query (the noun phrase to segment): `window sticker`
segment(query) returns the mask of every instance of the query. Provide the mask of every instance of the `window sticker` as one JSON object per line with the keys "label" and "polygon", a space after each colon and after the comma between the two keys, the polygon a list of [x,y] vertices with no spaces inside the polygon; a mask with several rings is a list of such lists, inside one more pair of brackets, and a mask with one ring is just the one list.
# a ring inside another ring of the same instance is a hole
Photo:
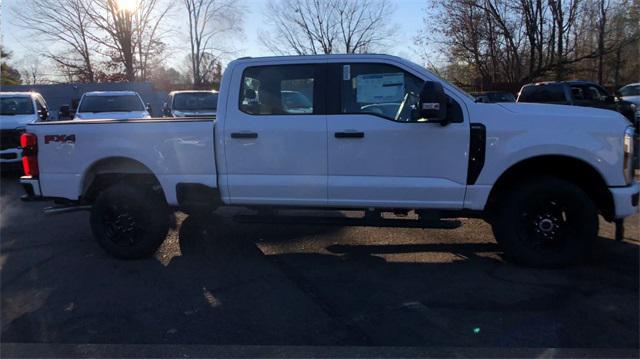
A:
{"label": "window sticker", "polygon": [[403,73],[383,73],[379,74],[358,75],[356,78],[357,103],[385,103],[389,102],[393,103],[402,101],[405,93],[405,81]]}
{"label": "window sticker", "polygon": [[343,79],[344,81],[348,81],[351,80],[351,66],[349,65],[344,65],[343,68]]}

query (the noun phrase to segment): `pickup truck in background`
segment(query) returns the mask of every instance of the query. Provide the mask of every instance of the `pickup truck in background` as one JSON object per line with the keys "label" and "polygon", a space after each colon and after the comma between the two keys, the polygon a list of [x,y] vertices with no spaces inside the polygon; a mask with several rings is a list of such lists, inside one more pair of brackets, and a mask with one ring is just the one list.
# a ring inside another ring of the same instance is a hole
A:
{"label": "pickup truck in background", "polygon": [[604,88],[596,83],[585,81],[571,80],[573,81],[549,82],[543,82],[525,85],[520,91],[517,102],[528,103],[544,103],[599,108],[619,112],[638,127],[636,116],[637,106],[633,103],[612,95]]}
{"label": "pickup truck in background", "polygon": [[129,120],[132,119],[147,119],[151,118],[151,111],[150,106],[145,104],[139,94],[133,91],[96,91],[84,93],[79,102],[77,110],[75,113],[74,120],[107,119]]}
{"label": "pickup truck in background", "polygon": [[180,118],[181,117],[206,117],[213,118],[216,114],[218,99],[218,92],[212,90],[208,91],[184,90],[186,91],[174,91],[170,92],[163,106],[163,116],[168,117]]}
{"label": "pickup truck in background", "polygon": [[359,209],[374,213],[415,210],[421,218],[479,217],[489,222],[507,257],[523,265],[550,267],[567,265],[581,261],[598,233],[598,214],[611,221],[633,215],[638,209],[638,186],[633,177],[633,126],[617,112],[582,107],[513,103],[492,104],[482,103],[418,65],[396,57],[384,55],[327,55],[317,56],[246,58],[231,62],[224,73],[217,108],[217,119],[195,118],[120,121],[94,120],[31,124],[21,139],[25,155],[23,184],[27,193],[25,200],[53,200],[67,205],[91,207],[90,224],[95,237],[104,250],[119,258],[138,258],[152,255],[165,239],[173,212],[179,208],[190,214],[205,215],[220,206],[287,208]]}
{"label": "pickup truck in background", "polygon": [[20,147],[20,136],[26,129],[27,124],[39,121],[47,121],[49,118],[49,113],[47,105],[44,99],[39,93],[33,92],[1,92],[0,97],[0,163],[18,163],[22,161],[22,150]]}

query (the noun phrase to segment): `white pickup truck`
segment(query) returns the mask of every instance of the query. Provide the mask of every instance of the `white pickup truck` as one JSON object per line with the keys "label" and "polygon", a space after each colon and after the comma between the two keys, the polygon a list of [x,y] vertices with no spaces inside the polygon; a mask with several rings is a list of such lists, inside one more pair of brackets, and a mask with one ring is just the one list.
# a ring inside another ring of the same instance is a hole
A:
{"label": "white pickup truck", "polygon": [[165,238],[174,209],[203,213],[223,205],[340,209],[361,209],[372,213],[415,210],[423,218],[479,217],[488,221],[508,257],[521,264],[536,266],[561,266],[579,261],[598,232],[598,214],[611,221],[635,214],[638,206],[638,186],[632,174],[633,127],[620,113],[590,108],[534,104],[477,104],[472,97],[418,65],[396,57],[381,55],[329,55],[305,57],[243,58],[230,63],[224,75],[219,96],[216,119],[157,119],[134,121],[92,120],[31,124],[23,138],[25,176],[21,178],[29,200],[54,200],[69,205],[91,207],[91,229],[102,247],[118,258],[139,258],[153,254]]}

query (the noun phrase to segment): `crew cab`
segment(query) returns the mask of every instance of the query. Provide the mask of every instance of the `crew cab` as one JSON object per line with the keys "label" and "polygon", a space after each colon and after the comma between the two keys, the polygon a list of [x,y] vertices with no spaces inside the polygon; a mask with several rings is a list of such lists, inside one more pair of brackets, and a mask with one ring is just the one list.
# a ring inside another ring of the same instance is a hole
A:
{"label": "crew cab", "polygon": [[163,106],[163,115],[166,117],[215,117],[217,108],[218,98],[218,92],[212,90],[208,91],[184,90],[186,91],[174,91],[170,92]]}
{"label": "crew cab", "polygon": [[96,91],[84,93],[81,98],[73,120],[110,119],[128,120],[133,119],[146,119],[151,118],[149,105],[145,105],[142,99],[138,93],[133,91]]}
{"label": "crew cab", "polygon": [[33,92],[2,92],[0,95],[0,163],[16,163],[21,162],[22,154],[22,150],[19,142],[21,133],[25,131],[27,124],[39,121],[46,121],[49,117],[49,112],[45,100],[39,93]]}
{"label": "crew cab", "polygon": [[[418,65],[397,57],[382,55],[327,55],[315,56],[244,58],[230,62],[223,76],[215,120],[205,118],[159,119],[126,121],[94,120],[31,124],[23,137],[25,176],[20,179],[27,192],[25,200],[53,200],[71,206],[83,206],[91,209],[90,225],[99,244],[117,258],[138,258],[152,255],[166,237],[174,209],[205,217],[217,207],[360,209],[376,217],[383,212],[416,211],[425,226],[428,218],[480,217],[489,222],[508,259],[525,265],[549,267],[568,265],[582,260],[598,233],[599,213],[611,222],[634,214],[638,207],[638,186],[634,179],[631,159],[633,128],[620,113],[590,108],[536,104],[484,104]],[[292,107],[285,98],[290,91],[306,98]]]}

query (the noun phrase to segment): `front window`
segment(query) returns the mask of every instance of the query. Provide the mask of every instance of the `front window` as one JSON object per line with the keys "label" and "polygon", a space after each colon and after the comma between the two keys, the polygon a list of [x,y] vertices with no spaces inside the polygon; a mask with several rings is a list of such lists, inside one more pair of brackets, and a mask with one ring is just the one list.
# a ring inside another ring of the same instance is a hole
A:
{"label": "front window", "polygon": [[490,102],[495,103],[509,103],[516,102],[515,96],[514,95],[510,93],[505,92],[503,93],[491,93],[487,94],[487,96]]}
{"label": "front window", "polygon": [[640,85],[635,85],[633,86],[627,86],[623,88],[619,91],[620,95],[624,97],[636,96],[640,96]]}
{"label": "front window", "polygon": [[314,103],[315,65],[287,65],[283,66],[264,66],[247,68],[243,75],[240,97],[240,110],[250,115],[306,115],[313,114],[315,109]]}
{"label": "front window", "polygon": [[[342,83],[341,88],[341,105],[340,113],[345,114],[369,114],[400,122],[414,122],[416,112],[425,81],[406,71],[392,65],[368,63],[360,64],[346,64],[341,66],[340,78]],[[447,122],[462,122],[464,118],[460,105],[451,97],[447,95]]]}
{"label": "front window", "polygon": [[29,97],[2,97],[0,100],[0,107],[1,115],[9,116],[14,115],[27,115],[35,113],[32,99]]}
{"label": "front window", "polygon": [[372,114],[396,121],[405,122],[411,121],[411,109],[417,105],[424,81],[396,67],[384,64],[351,64],[342,66],[341,109],[342,114]]}
{"label": "front window", "polygon": [[204,92],[200,93],[194,92],[196,93],[179,93],[175,94],[173,105],[173,109],[179,111],[216,111],[217,109],[218,94],[211,92],[212,93]]}
{"label": "front window", "polygon": [[82,99],[79,112],[84,113],[118,112],[123,112],[144,111],[145,109],[143,104],[138,96],[134,95],[117,95],[112,96],[86,96]]}

